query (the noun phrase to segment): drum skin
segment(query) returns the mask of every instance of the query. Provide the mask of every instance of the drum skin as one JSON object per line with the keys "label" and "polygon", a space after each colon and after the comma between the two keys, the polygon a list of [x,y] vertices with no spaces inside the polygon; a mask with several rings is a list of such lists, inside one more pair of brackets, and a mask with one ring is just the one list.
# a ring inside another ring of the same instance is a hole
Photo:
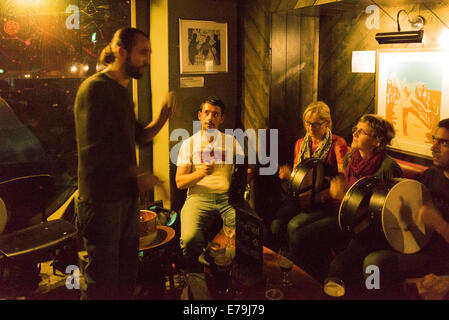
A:
{"label": "drum skin", "polygon": [[324,181],[324,176],[325,170],[323,162],[319,159],[315,158],[304,159],[300,164],[299,163],[291,173],[288,185],[288,193],[292,198],[296,198],[300,194],[310,190],[317,192],[321,191],[323,189]]}
{"label": "drum skin", "polygon": [[418,212],[424,200],[430,197],[425,186],[416,180],[406,179],[395,179],[385,182],[373,177],[366,177],[356,181],[347,192],[341,203],[339,213],[339,223],[342,230],[374,250],[390,247],[396,251],[408,254],[416,253],[426,245],[433,232],[422,224],[418,224]]}
{"label": "drum skin", "polygon": [[428,227],[422,223],[418,223],[418,213],[421,206],[426,200],[431,199],[427,188],[421,183],[415,180],[409,179],[399,179],[399,178],[377,185],[374,190],[369,206],[382,230],[385,238],[393,249],[399,252],[407,254],[412,254],[421,250],[429,241],[433,231]]}

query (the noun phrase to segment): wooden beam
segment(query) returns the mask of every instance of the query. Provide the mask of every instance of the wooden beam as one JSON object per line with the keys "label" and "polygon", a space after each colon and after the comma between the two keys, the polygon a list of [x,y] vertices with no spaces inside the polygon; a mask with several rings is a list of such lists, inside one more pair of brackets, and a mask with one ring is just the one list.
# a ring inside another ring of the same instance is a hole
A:
{"label": "wooden beam", "polygon": [[295,6],[295,9],[313,6],[317,6],[326,4],[340,2],[344,0],[298,0]]}

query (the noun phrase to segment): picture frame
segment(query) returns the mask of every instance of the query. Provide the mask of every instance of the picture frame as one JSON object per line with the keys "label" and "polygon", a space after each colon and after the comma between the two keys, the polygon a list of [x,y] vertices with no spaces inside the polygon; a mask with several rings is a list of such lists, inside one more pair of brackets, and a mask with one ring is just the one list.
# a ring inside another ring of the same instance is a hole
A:
{"label": "picture frame", "polygon": [[377,50],[376,61],[376,113],[394,124],[396,134],[389,149],[418,157],[431,159],[432,134],[439,121],[449,116],[449,51],[440,50],[392,49],[390,50]]}
{"label": "picture frame", "polygon": [[228,46],[227,23],[211,21],[191,20],[179,19],[179,37],[180,59],[180,74],[202,74],[224,72],[228,72]]}

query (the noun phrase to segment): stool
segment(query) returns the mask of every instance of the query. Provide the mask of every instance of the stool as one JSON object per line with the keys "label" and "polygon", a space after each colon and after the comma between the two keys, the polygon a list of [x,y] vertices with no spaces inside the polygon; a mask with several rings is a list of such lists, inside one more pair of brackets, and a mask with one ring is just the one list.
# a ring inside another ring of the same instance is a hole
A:
{"label": "stool", "polygon": [[165,275],[168,276],[170,284],[170,289],[174,291],[174,269],[172,265],[174,261],[173,254],[174,250],[168,250],[175,236],[175,229],[165,226],[158,225],[157,230],[158,234],[154,240],[149,244],[139,247],[139,258],[140,262],[139,273],[139,281],[144,287],[144,289],[153,289],[157,291],[154,298],[158,298],[165,288]]}

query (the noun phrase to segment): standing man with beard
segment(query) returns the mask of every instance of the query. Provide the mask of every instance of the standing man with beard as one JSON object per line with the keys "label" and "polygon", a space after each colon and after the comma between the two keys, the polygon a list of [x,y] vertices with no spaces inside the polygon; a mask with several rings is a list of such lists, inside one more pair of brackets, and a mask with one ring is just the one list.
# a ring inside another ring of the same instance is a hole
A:
{"label": "standing man with beard", "polygon": [[89,257],[89,262],[85,270],[87,288],[82,297],[84,299],[127,299],[132,298],[137,276],[138,260],[139,226],[138,200],[139,192],[149,188],[156,182],[147,174],[139,176],[136,159],[135,144],[143,145],[149,143],[173,113],[175,106],[174,94],[168,94],[162,105],[159,117],[145,126],[136,121],[132,99],[129,93],[128,86],[131,78],[139,79],[150,62],[151,47],[148,36],[143,32],[134,28],[124,28],[116,31],[111,42],[101,53],[100,62],[108,67],[87,79],[80,85],[75,102],[75,119],[78,154],[78,181],[79,185],[78,216],[80,227]]}

